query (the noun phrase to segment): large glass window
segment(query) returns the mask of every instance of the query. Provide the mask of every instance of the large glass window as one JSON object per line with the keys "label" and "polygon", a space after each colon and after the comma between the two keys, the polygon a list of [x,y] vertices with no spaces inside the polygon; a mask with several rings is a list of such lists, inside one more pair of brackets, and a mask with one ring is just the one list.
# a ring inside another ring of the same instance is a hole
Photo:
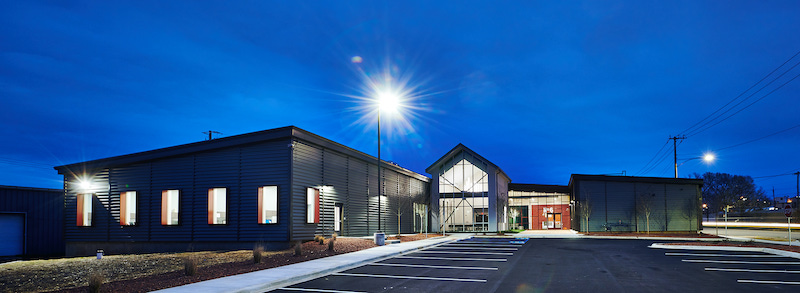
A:
{"label": "large glass window", "polygon": [[278,193],[277,186],[264,186],[258,188],[258,211],[259,209],[258,222],[260,224],[267,224],[278,223]]}
{"label": "large glass window", "polygon": [[77,218],[76,220],[77,226],[92,226],[92,204],[93,194],[77,194]]}
{"label": "large glass window", "polygon": [[482,168],[474,164],[462,155],[455,158],[462,157],[455,164],[449,165],[445,165],[439,175],[439,193],[475,192],[488,192],[488,178],[487,174]]}
{"label": "large glass window", "polygon": [[179,225],[179,196],[180,194],[178,190],[163,190],[162,193],[162,215],[161,219],[162,225]]}
{"label": "large glass window", "polygon": [[226,224],[227,214],[227,188],[212,188],[208,190],[208,224]]}
{"label": "large glass window", "polygon": [[445,231],[483,231],[488,230],[488,202],[489,180],[488,175],[485,171],[486,164],[468,153],[461,152],[443,165],[439,173],[439,210]]}
{"label": "large glass window", "polygon": [[307,196],[306,223],[319,223],[319,201],[320,193],[319,189],[313,188],[307,188]]}
{"label": "large glass window", "polygon": [[120,225],[126,226],[129,225],[136,225],[137,205],[137,192],[135,191],[120,192]]}

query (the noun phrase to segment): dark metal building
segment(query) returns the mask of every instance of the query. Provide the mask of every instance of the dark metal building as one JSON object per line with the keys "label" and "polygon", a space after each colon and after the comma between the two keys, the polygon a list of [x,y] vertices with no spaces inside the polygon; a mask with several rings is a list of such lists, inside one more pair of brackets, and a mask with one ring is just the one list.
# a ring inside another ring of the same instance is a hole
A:
{"label": "dark metal building", "polygon": [[0,186],[0,256],[58,256],[64,254],[63,228],[63,212],[64,190],[6,186]]}
{"label": "dark metal building", "polygon": [[680,231],[695,232],[701,229],[702,214],[701,205],[703,179],[687,179],[590,175],[573,174],[570,179],[569,186],[572,198],[572,229],[582,232],[601,232],[610,231],[637,232],[660,231]]}
{"label": "dark metal building", "polygon": [[64,177],[65,199],[64,233],[67,255],[89,255],[102,248],[108,253],[117,253],[222,249],[249,249],[258,244],[270,247],[286,247],[292,241],[312,239],[316,235],[364,236],[380,230],[387,233],[407,233],[426,228],[428,204],[429,178],[387,162],[382,163],[382,198],[378,198],[377,159],[373,157],[296,127],[291,126],[138,153],[56,167]]}

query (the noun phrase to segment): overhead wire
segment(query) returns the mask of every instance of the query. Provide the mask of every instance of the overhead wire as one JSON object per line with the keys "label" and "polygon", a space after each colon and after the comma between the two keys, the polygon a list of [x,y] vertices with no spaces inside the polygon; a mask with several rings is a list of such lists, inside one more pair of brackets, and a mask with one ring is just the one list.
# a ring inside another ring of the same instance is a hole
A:
{"label": "overhead wire", "polygon": [[652,158],[648,161],[644,167],[643,167],[636,173],[637,175],[643,173],[642,171],[648,168],[651,163],[657,158],[664,148],[668,145],[669,141],[670,140],[666,140],[665,144],[661,146],[661,147]]}
{"label": "overhead wire", "polygon": [[800,54],[800,50],[792,56],[770,72],[757,82],[752,85],[733,99],[698,122],[681,132],[687,136],[691,133],[696,134],[697,129],[699,129],[712,122],[742,103],[767,86],[777,80],[799,64],[800,62],[797,63],[788,70],[784,72],[779,76],[763,87],[738,103],[724,112],[715,117],[715,115],[743,96],[783,67]]}

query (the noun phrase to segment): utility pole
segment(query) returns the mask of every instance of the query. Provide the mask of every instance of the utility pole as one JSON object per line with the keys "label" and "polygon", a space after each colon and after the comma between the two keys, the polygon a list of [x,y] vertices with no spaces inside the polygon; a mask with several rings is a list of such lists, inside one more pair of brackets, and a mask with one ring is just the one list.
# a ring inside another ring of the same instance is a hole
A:
{"label": "utility pole", "polygon": [[680,140],[686,139],[686,136],[675,136],[673,137],[668,138],[672,140],[673,140],[674,158],[674,174],[675,178],[678,178],[678,172],[677,153],[677,143],[676,143],[678,139],[682,139]]}
{"label": "utility pole", "polygon": [[209,130],[210,131],[202,132],[203,134],[207,134],[208,136],[208,140],[212,140],[212,134],[222,134],[221,132]]}

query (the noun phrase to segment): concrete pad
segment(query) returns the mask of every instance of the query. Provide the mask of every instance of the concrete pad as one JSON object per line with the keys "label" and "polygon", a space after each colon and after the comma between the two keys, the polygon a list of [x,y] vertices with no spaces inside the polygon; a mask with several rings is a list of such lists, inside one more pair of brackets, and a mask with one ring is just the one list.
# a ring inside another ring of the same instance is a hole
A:
{"label": "concrete pad", "polygon": [[391,257],[425,248],[455,241],[464,238],[461,236],[453,236],[449,237],[440,237],[377,247],[350,253],[344,254],[268,269],[232,276],[226,277],[155,291],[165,293],[227,292],[264,292],[288,286],[329,274],[346,270]]}

